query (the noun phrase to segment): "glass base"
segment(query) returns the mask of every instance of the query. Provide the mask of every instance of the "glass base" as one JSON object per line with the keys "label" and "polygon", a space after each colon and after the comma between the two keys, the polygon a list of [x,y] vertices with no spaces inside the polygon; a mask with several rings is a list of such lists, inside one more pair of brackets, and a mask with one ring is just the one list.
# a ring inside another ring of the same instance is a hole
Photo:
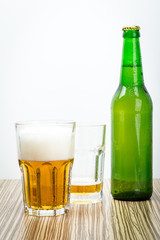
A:
{"label": "glass base", "polygon": [[73,193],[75,194],[71,193],[71,195],[70,200],[72,204],[87,204],[101,202],[102,200],[102,191],[101,191],[97,193],[88,193],[90,194],[82,193]]}
{"label": "glass base", "polygon": [[25,206],[24,212],[28,215],[35,216],[58,216],[63,214],[68,213],[69,209],[68,207],[59,209],[46,210],[42,210],[38,209],[37,210],[29,208],[30,207]]}

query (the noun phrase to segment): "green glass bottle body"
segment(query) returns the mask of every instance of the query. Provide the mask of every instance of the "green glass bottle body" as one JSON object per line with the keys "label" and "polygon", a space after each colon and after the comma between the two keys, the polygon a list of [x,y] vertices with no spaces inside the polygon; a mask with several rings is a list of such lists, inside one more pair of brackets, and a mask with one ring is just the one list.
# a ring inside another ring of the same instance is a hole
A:
{"label": "green glass bottle body", "polygon": [[124,40],[121,73],[120,84],[112,100],[111,109],[111,191],[113,198],[121,200],[132,200],[130,201],[146,200],[150,198],[152,194],[152,101],[143,83],[143,77],[141,59],[139,39],[140,34],[138,30],[126,30],[123,34]]}

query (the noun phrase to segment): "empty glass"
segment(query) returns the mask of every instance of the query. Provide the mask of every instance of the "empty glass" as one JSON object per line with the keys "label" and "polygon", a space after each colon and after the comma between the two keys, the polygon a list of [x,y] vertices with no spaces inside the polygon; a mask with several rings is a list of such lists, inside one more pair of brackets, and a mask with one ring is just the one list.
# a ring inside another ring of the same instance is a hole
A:
{"label": "empty glass", "polygon": [[72,172],[71,187],[71,203],[95,203],[101,201],[102,197],[103,183],[104,161],[105,157],[105,137],[106,125],[104,124],[76,123],[76,132],[75,151],[74,164]]}

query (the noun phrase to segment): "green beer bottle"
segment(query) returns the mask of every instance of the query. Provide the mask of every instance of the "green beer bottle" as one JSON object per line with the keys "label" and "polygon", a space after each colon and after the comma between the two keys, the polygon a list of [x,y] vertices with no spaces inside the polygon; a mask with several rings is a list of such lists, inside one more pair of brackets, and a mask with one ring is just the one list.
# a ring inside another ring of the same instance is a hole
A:
{"label": "green beer bottle", "polygon": [[113,198],[121,200],[146,200],[150,198],[152,194],[152,101],[144,85],[141,58],[139,39],[140,35],[139,31],[141,27],[135,26],[122,28],[124,40],[122,62],[120,84],[113,98],[111,108],[111,191]]}

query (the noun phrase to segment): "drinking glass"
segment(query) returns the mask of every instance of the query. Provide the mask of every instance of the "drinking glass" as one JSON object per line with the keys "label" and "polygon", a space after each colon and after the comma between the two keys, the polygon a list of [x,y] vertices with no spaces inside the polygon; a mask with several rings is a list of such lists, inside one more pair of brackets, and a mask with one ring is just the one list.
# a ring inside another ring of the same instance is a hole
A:
{"label": "drinking glass", "polygon": [[104,124],[79,123],[76,124],[76,132],[75,153],[74,164],[72,172],[71,189],[71,203],[94,203],[98,202],[102,200],[103,186],[104,165],[105,153],[105,139],[106,125]]}
{"label": "drinking glass", "polygon": [[16,128],[19,166],[21,171],[24,207],[25,214],[40,216],[55,216],[63,214],[69,209],[70,197],[71,170],[73,164],[74,156],[75,122],[49,121],[30,121],[28,122],[16,122]]}

